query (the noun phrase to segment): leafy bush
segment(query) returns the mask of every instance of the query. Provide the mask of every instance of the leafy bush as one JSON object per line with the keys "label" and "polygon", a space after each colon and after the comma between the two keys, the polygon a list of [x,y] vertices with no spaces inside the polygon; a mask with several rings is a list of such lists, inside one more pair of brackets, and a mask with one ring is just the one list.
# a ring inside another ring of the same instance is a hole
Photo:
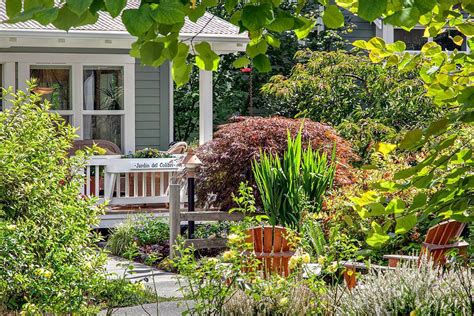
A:
{"label": "leafy bush", "polygon": [[[290,119],[279,117],[268,118],[252,117],[241,117],[234,119],[231,123],[220,126],[213,140],[197,149],[197,154],[203,163],[198,174],[197,191],[200,202],[207,201],[210,194],[215,194],[215,199],[223,209],[229,209],[234,205],[232,201],[232,193],[237,192],[240,182],[249,181],[249,185],[256,186],[252,176],[251,162],[260,157],[260,151],[282,155],[287,148],[287,132],[290,131],[292,138],[297,134],[303,121],[302,119]],[[352,151],[349,143],[337,135],[331,127],[306,119],[302,131],[302,139],[304,144],[310,143],[312,148],[323,153],[331,154],[335,145],[337,163],[335,181],[336,186],[353,183],[352,170],[349,163],[358,158]]]}
{"label": "leafy bush", "polygon": [[[440,116],[443,112],[441,107],[435,107],[431,99],[425,96],[425,89],[416,71],[406,72],[397,71],[396,67],[386,68],[378,64],[373,64],[368,57],[342,51],[328,52],[322,52],[303,50],[296,53],[296,58],[300,60],[299,64],[295,65],[290,76],[275,75],[267,84],[262,87],[263,92],[273,99],[268,104],[272,105],[272,111],[282,115],[292,117],[303,114],[312,120],[329,124],[334,127],[349,139],[355,138],[358,152],[361,156],[366,157],[371,144],[394,136],[394,132],[406,129],[426,126],[430,120]],[[360,139],[361,130],[364,134],[364,139]]]}
{"label": "leafy bush", "polygon": [[98,305],[109,310],[120,307],[133,306],[156,302],[156,294],[147,289],[143,283],[139,282],[132,283],[132,282],[124,278],[107,280],[97,295]]}
{"label": "leafy bush", "polygon": [[67,157],[76,131],[71,127],[57,114],[49,112],[50,106],[48,101],[42,102],[41,97],[33,93],[19,91],[12,97],[12,107],[0,113],[0,307],[0,311],[16,311],[23,310],[27,313],[52,313],[57,314],[76,313],[85,314],[93,311],[88,308],[104,279],[103,266],[105,259],[103,255],[94,244],[100,239],[91,233],[91,226],[98,224],[98,215],[102,210],[102,206],[96,206],[96,199],[83,197],[80,193],[85,181],[79,172],[73,172],[82,168],[84,161],[83,156]]}
{"label": "leafy bush", "polygon": [[335,167],[334,154],[330,164],[326,152],[321,155],[313,150],[310,143],[304,151],[303,147],[301,130],[293,140],[288,130],[287,148],[280,161],[279,154],[261,153],[259,160],[254,160],[252,164],[253,173],[262,201],[264,211],[268,215],[270,224],[292,227],[300,227],[301,219],[303,211],[317,212],[321,209],[324,195],[332,185],[334,177]]}
{"label": "leafy bush", "polygon": [[133,246],[135,239],[135,229],[132,220],[128,220],[122,223],[114,228],[111,233],[107,241],[107,248],[113,255],[121,256],[128,250]]}
{"label": "leafy bush", "polygon": [[146,148],[142,149],[126,155],[123,155],[122,158],[168,158],[172,157],[172,155],[165,152],[159,151],[158,149],[152,148]]}
{"label": "leafy bush", "polygon": [[465,269],[440,271],[425,264],[418,268],[417,264],[408,265],[406,263],[403,267],[389,271],[379,271],[371,270],[368,274],[361,277],[361,285],[343,295],[337,308],[339,314],[346,315],[409,315],[413,314],[420,315],[471,315],[474,307],[474,278],[470,269]]}
{"label": "leafy bush", "polygon": [[169,240],[169,235],[170,229],[168,224],[162,219],[149,217],[142,220],[135,225],[135,234],[138,244],[142,246],[146,245],[159,244]]}

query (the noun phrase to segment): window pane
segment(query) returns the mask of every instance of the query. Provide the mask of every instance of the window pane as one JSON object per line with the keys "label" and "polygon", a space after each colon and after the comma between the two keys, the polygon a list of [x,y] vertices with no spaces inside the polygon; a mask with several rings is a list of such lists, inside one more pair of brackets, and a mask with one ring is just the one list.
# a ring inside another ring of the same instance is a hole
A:
{"label": "window pane", "polygon": [[[439,44],[442,48],[444,50],[452,51],[455,49],[461,50],[465,50],[465,41],[466,39],[464,35],[460,32],[456,30],[453,30],[449,29],[444,32],[438,35],[434,38],[434,41]],[[462,36],[464,40],[462,46],[459,46],[454,43],[452,39],[452,38],[457,35]]]}
{"label": "window pane", "polygon": [[70,91],[70,68],[61,67],[32,66],[30,72],[31,79],[37,79],[37,85],[35,92],[42,95],[43,99],[48,99],[51,103],[52,110],[71,110]]}
{"label": "window pane", "polygon": [[122,115],[85,115],[83,122],[83,139],[101,139],[108,140],[116,144],[121,148],[122,140]]}
{"label": "window pane", "polygon": [[122,67],[84,67],[84,110],[123,110],[123,72]]}
{"label": "window pane", "polygon": [[424,30],[420,29],[414,29],[410,31],[409,32],[402,29],[395,29],[394,32],[394,41],[401,41],[405,42],[406,46],[406,50],[421,50],[422,46],[426,43],[427,43],[427,38],[423,37]]}

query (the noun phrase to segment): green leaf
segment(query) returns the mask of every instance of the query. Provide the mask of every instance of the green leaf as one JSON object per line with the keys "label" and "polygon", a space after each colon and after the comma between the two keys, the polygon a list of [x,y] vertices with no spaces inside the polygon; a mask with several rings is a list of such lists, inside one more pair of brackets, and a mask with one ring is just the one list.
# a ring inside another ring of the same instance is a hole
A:
{"label": "green leaf", "polygon": [[202,0],[201,4],[206,7],[213,7],[217,6],[218,2],[219,4],[218,0]]}
{"label": "green leaf", "polygon": [[171,25],[179,23],[184,23],[185,15],[184,9],[184,5],[178,0],[161,0],[159,5],[153,6],[151,11],[151,15],[154,20],[159,23],[164,24]]}
{"label": "green leaf", "polygon": [[188,82],[192,68],[192,65],[187,64],[187,59],[189,52],[189,47],[183,43],[178,43],[178,51],[176,55],[173,60],[172,67],[172,77],[177,86],[179,87]]}
{"label": "green leaf", "polygon": [[388,214],[390,213],[386,212],[385,208],[382,204],[377,202],[378,203],[371,203],[367,205],[365,207],[371,211],[366,215],[371,216],[378,216]]}
{"label": "green leaf", "polygon": [[417,218],[416,214],[412,213],[405,215],[396,218],[396,222],[395,233],[398,234],[402,234],[406,233],[410,230],[415,226],[417,222]]}
{"label": "green leaf", "polygon": [[337,29],[338,28],[342,27],[344,24],[344,19],[343,15],[339,9],[336,5],[328,5],[323,13],[323,21],[325,25],[329,28]]}
{"label": "green leaf", "polygon": [[376,144],[375,149],[376,151],[381,153],[386,156],[387,155],[394,150],[397,146],[398,145],[387,143],[380,142]]}
{"label": "green leaf", "polygon": [[294,29],[295,25],[295,21],[300,21],[296,19],[291,15],[291,14],[285,11],[279,11],[276,15],[276,17],[267,27],[268,30],[276,32],[282,32]]}
{"label": "green leaf", "polygon": [[122,21],[126,27],[127,31],[134,36],[139,36],[145,33],[151,28],[153,24],[153,20],[150,14],[150,7],[147,5],[143,5],[137,9],[127,9],[123,11],[122,16]]}
{"label": "green leaf", "polygon": [[425,206],[427,199],[427,195],[423,192],[419,192],[413,199],[413,201],[409,209],[411,211],[418,209],[424,206]]}
{"label": "green leaf", "polygon": [[262,54],[260,54],[253,58],[253,64],[258,71],[262,73],[270,72],[272,69],[271,64],[269,59],[266,55]]}
{"label": "green leaf", "polygon": [[406,49],[406,44],[402,41],[396,41],[395,43],[391,43],[386,45],[387,50],[388,50],[391,52],[400,52],[400,53],[405,51]]}
{"label": "green leaf", "polygon": [[242,16],[241,18],[242,24],[247,30],[252,31],[256,31],[261,29],[268,24],[270,24],[274,19],[272,10],[270,5],[266,4],[260,5],[247,5],[243,8],[242,12]]}
{"label": "green leaf", "polygon": [[353,42],[352,45],[359,48],[367,50],[368,49],[367,42],[364,40],[357,40]]}
{"label": "green leaf", "polygon": [[245,56],[243,56],[237,59],[233,62],[233,66],[236,68],[243,68],[248,66],[250,62],[250,60]]}
{"label": "green leaf", "polygon": [[125,7],[127,2],[127,0],[104,0],[105,6],[110,15],[114,18],[120,15],[120,14]]}
{"label": "green leaf", "polygon": [[404,149],[410,149],[416,146],[420,141],[423,135],[423,133],[421,129],[415,129],[407,132],[402,140],[399,145],[399,148]]}
{"label": "green leaf", "polygon": [[421,15],[420,10],[415,7],[406,7],[385,18],[384,22],[391,25],[403,27],[410,28],[414,27],[418,22]]}
{"label": "green leaf", "polygon": [[161,57],[164,48],[164,44],[161,42],[159,42],[150,41],[143,44],[142,45],[140,49],[140,56],[141,62],[145,65],[151,65]]}
{"label": "green leaf", "polygon": [[466,36],[474,36],[474,25],[471,21],[470,23],[462,23],[455,26],[458,30]]}
{"label": "green leaf", "polygon": [[21,12],[22,6],[22,1],[18,0],[6,0],[6,12],[8,17],[11,18],[17,15]]}
{"label": "green leaf", "polygon": [[261,39],[257,41],[252,41],[247,45],[246,50],[247,53],[250,58],[254,58],[256,56],[260,54],[265,54],[267,50],[268,46],[266,42],[262,39]]}
{"label": "green leaf", "polygon": [[37,8],[38,9],[51,8],[54,4],[54,0],[25,0],[24,3],[24,11],[29,11],[29,10]]}
{"label": "green leaf", "polygon": [[406,206],[404,201],[398,198],[393,198],[388,204],[386,208],[387,214],[397,214],[401,213],[405,210]]}
{"label": "green leaf", "polygon": [[55,7],[53,8],[45,9],[38,12],[33,15],[34,20],[45,26],[51,23],[57,19],[59,13],[59,9]]}
{"label": "green leaf", "polygon": [[368,245],[375,248],[379,248],[385,244],[390,238],[387,234],[385,229],[383,228],[377,223],[373,221],[371,224],[372,226],[372,231],[370,232],[366,241]]}
{"label": "green leaf", "polygon": [[360,17],[370,22],[371,22],[378,18],[382,16],[382,15],[385,11],[387,6],[387,0],[359,0],[358,5],[358,10],[357,12]]}
{"label": "green leaf", "polygon": [[206,7],[202,5],[199,5],[194,8],[190,9],[188,16],[191,21],[194,22],[195,22],[204,15],[206,11]]}
{"label": "green leaf", "polygon": [[71,11],[72,12],[79,16],[81,15],[88,10],[89,6],[91,5],[93,0],[67,0],[66,3],[69,8]]}
{"label": "green leaf", "polygon": [[433,179],[433,173],[430,173],[426,175],[413,178],[412,183],[413,186],[420,189],[428,188],[430,186]]}
{"label": "green leaf", "polygon": [[227,12],[228,13],[230,14],[234,9],[237,6],[238,0],[225,0],[225,2],[224,7]]}
{"label": "green leaf", "polygon": [[97,15],[92,15],[89,11],[85,11],[85,13],[79,16],[70,10],[68,6],[63,6],[59,11],[56,19],[54,20],[53,25],[59,29],[68,31],[71,27],[88,24],[95,23],[98,17]]}
{"label": "green leaf", "polygon": [[313,30],[316,24],[316,21],[302,17],[299,17],[300,21],[304,22],[304,24],[303,26],[299,28],[294,30],[295,33],[298,39],[303,39],[307,37],[309,33]]}
{"label": "green leaf", "polygon": [[406,169],[401,170],[395,173],[393,177],[394,180],[398,180],[405,179],[415,174],[419,171],[420,168],[418,166],[414,166]]}
{"label": "green leaf", "polygon": [[448,119],[444,118],[441,119],[436,121],[431,122],[425,133],[425,137],[429,137],[433,135],[438,135],[442,133],[447,129],[448,125]]}
{"label": "green leaf", "polygon": [[211,71],[215,71],[218,69],[219,57],[216,53],[212,51],[210,44],[207,42],[202,42],[200,43],[195,45],[195,49],[198,54],[196,57],[196,65],[201,69]]}
{"label": "green leaf", "polygon": [[275,37],[270,34],[266,34],[265,37],[267,43],[273,47],[278,48],[280,48],[280,44],[281,44],[279,39]]}

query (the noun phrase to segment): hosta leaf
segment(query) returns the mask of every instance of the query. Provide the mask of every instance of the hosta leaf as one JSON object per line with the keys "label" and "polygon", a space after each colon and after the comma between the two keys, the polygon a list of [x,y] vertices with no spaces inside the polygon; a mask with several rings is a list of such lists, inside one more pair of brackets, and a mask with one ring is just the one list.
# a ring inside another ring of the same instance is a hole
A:
{"label": "hosta leaf", "polygon": [[333,28],[334,29],[342,27],[344,24],[344,16],[336,5],[328,5],[324,11],[323,14],[323,21],[325,25],[329,28]]}

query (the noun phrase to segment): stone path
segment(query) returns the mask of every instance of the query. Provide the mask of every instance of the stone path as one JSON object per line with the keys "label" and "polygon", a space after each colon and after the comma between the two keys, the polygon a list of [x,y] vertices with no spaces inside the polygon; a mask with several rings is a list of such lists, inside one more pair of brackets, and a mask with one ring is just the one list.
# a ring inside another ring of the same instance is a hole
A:
{"label": "stone path", "polygon": [[[109,255],[106,267],[108,277],[112,279],[125,277],[133,282],[141,281],[152,291],[157,293],[159,297],[166,298],[174,298],[179,300],[162,302],[157,305],[156,303],[117,309],[113,311],[113,315],[127,316],[136,315],[164,315],[168,316],[181,315],[186,309],[185,302],[180,300],[183,296],[179,290],[179,286],[177,282],[177,274],[166,272],[155,268],[114,256]],[[102,311],[99,315],[106,315],[106,311]]]}
{"label": "stone path", "polygon": [[134,282],[136,281],[140,281],[154,292],[156,291],[159,297],[181,298],[183,297],[181,291],[180,293],[176,274],[167,272],[139,263],[134,262],[115,256],[109,256],[106,266],[107,273],[109,274],[109,278],[120,278],[124,277]]}

